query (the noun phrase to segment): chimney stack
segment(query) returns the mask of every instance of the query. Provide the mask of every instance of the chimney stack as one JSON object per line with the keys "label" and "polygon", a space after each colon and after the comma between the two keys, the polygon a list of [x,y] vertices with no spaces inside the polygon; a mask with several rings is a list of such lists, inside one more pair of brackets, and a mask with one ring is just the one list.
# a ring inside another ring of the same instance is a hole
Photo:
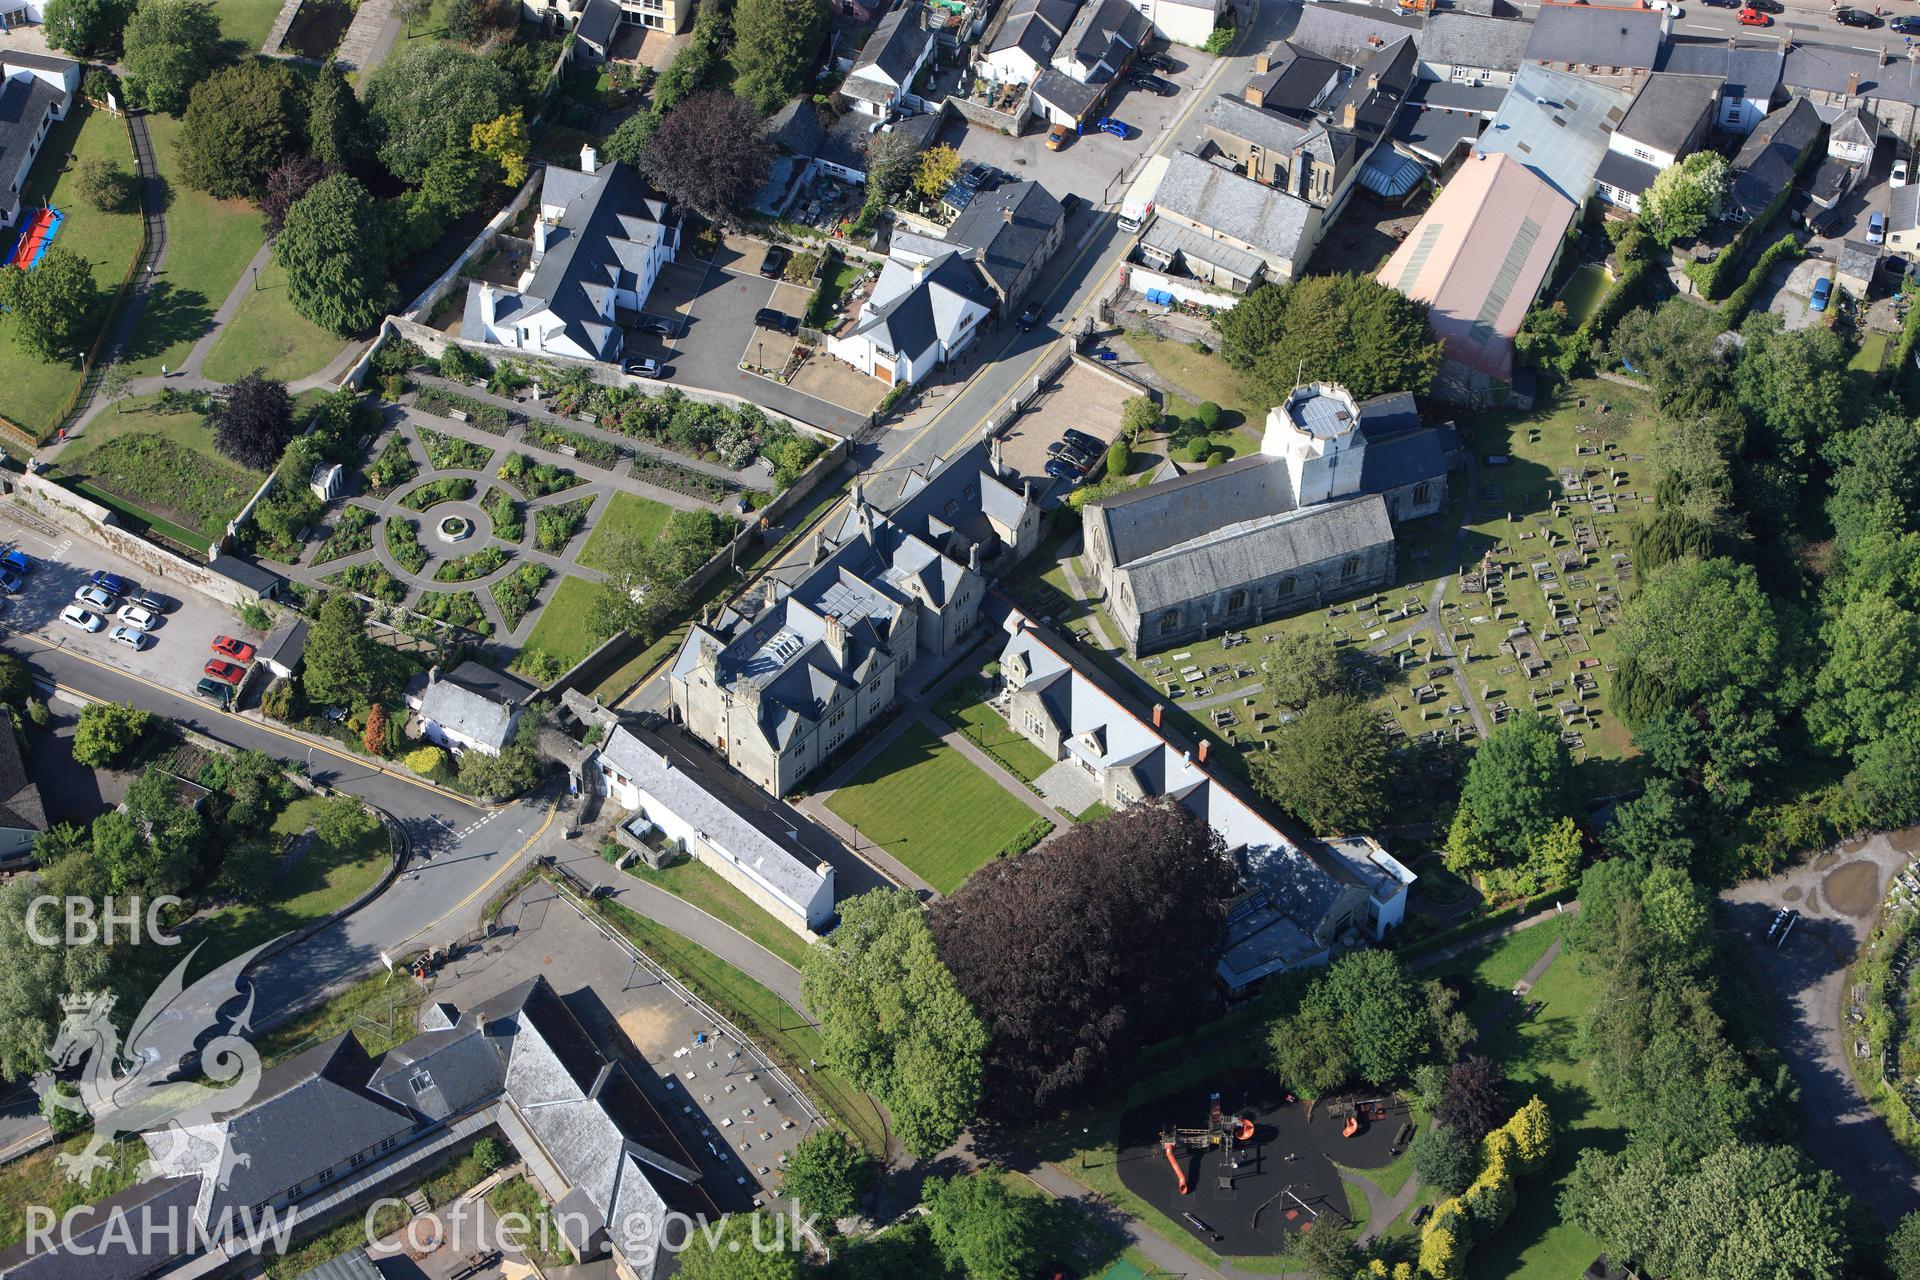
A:
{"label": "chimney stack", "polygon": [[1848,78],[1846,91],[1847,97],[1853,97],[1858,95],[1860,80],[1859,72],[1850,72]]}
{"label": "chimney stack", "polygon": [[1243,91],[1243,97],[1248,104],[1260,108],[1264,108],[1264,96],[1256,85],[1249,83]]}
{"label": "chimney stack", "polygon": [[[1010,203],[1002,209],[1003,221],[1007,224],[1012,224],[1014,220],[1014,210]],[[1884,61],[1884,50],[1883,52],[1883,63]]]}
{"label": "chimney stack", "polygon": [[780,585],[779,579],[769,575],[763,584],[763,598],[766,605],[771,606],[778,602]]}
{"label": "chimney stack", "polygon": [[1356,128],[1357,124],[1357,103],[1350,98],[1342,104],[1341,113],[1342,127],[1349,130]]}
{"label": "chimney stack", "polygon": [[833,656],[836,665],[844,669],[847,665],[849,653],[848,632],[838,616],[830,614],[824,618],[824,641]]}
{"label": "chimney stack", "polygon": [[597,172],[597,150],[590,144],[586,144],[581,147],[580,158],[580,169],[582,173],[591,174]]}
{"label": "chimney stack", "polygon": [[1198,745],[1196,758],[1198,763],[1205,764],[1207,760],[1210,740],[1206,738],[1202,737]]}
{"label": "chimney stack", "polygon": [[1270,53],[1264,51],[1255,56],[1254,73],[1263,75],[1269,72],[1271,67]]}
{"label": "chimney stack", "polygon": [[533,260],[536,264],[542,259],[548,248],[548,231],[545,219],[537,217],[534,224],[533,233]]}
{"label": "chimney stack", "polygon": [[480,286],[480,306],[483,323],[490,326],[494,323],[496,316],[496,290],[492,284],[484,283]]}
{"label": "chimney stack", "polygon": [[1152,724],[1157,729],[1162,727],[1164,711],[1163,704],[1155,703],[1152,708]]}
{"label": "chimney stack", "polygon": [[1004,477],[1005,473],[1002,452],[1002,440],[996,435],[990,438],[988,446],[988,458],[990,471],[997,478]]}
{"label": "chimney stack", "polygon": [[980,566],[980,554],[979,543],[970,544],[968,560],[968,569],[974,572],[979,572]]}

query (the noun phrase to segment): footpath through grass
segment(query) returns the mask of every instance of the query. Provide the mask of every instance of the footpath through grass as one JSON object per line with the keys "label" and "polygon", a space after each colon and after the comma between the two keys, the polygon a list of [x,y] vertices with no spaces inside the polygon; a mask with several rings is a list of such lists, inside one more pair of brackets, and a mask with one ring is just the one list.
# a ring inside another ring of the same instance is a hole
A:
{"label": "footpath through grass", "polygon": [[594,624],[594,600],[600,589],[597,583],[571,575],[564,575],[528,635],[522,653],[538,651],[551,655],[560,665],[561,670],[570,669],[607,638]]}
{"label": "footpath through grass", "polygon": [[269,259],[258,275],[257,289],[250,291],[207,353],[201,367],[204,376],[217,382],[234,382],[259,366],[267,377],[291,382],[317,373],[345,346],[347,341],[315,325],[294,311],[283,270]]}
{"label": "footpath through grass", "polygon": [[81,383],[80,355],[92,346],[113,297],[133,267],[140,249],[142,218],[136,203],[125,212],[101,213],[82,200],[74,189],[74,174],[86,159],[106,159],[130,175],[134,169],[131,145],[124,122],[76,100],[67,118],[52,127],[21,195],[22,221],[44,203],[50,203],[65,215],[54,245],[87,259],[100,292],[99,301],[76,354],[46,362],[20,345],[10,321],[0,320],[0,414],[38,437],[51,434]]}
{"label": "footpath through grass", "polygon": [[[247,200],[219,200],[189,187],[181,178],[178,142],[183,127],[176,117],[151,113],[145,121],[167,197],[168,248],[122,360],[137,376],[158,375],[162,366],[179,369],[195,342],[211,330],[214,314],[241,279],[247,265],[265,239],[261,213]],[[228,7],[245,8],[252,0],[223,0],[220,11],[224,23]]]}
{"label": "footpath through grass", "polygon": [[970,874],[1009,846],[1036,820],[1033,812],[958,752],[919,723],[910,724],[847,784],[828,797],[828,807],[858,829],[860,838],[880,845],[942,894],[951,894]]}
{"label": "footpath through grass", "polygon": [[637,860],[626,869],[628,873],[677,897],[724,922],[797,970],[803,965],[809,943],[798,934],[783,925],[739,889],[699,861],[691,858],[658,871]]}

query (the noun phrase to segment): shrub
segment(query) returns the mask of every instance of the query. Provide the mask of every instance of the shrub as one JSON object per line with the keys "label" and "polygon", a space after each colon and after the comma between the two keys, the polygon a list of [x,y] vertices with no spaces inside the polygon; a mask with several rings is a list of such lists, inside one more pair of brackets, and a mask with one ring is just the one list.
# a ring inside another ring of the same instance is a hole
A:
{"label": "shrub", "polygon": [[490,375],[492,367],[488,359],[450,342],[438,362],[441,376],[457,382],[482,382]]}
{"label": "shrub", "polygon": [[1798,256],[1800,248],[1797,238],[1789,232],[1769,246],[1759,257],[1745,279],[1732,293],[1725,304],[1725,325],[1730,328],[1737,328],[1765,285],[1769,276],[1778,264]]}
{"label": "shrub", "polygon": [[448,767],[448,755],[442,748],[435,746],[423,746],[407,753],[402,759],[402,763],[409,769],[416,773],[428,776],[436,776]]}
{"label": "shrub", "polygon": [[91,157],[81,162],[75,172],[76,189],[81,199],[93,209],[103,212],[117,212],[127,210],[134,202],[135,189],[131,175],[110,160],[100,157]]}
{"label": "shrub", "polygon": [[481,1139],[473,1148],[473,1156],[475,1161],[483,1171],[490,1174],[505,1166],[508,1162],[508,1156],[505,1146],[499,1139],[489,1136]]}
{"label": "shrub", "polygon": [[1131,469],[1133,461],[1132,449],[1125,437],[1114,439],[1107,450],[1107,470],[1111,475],[1126,475]]}
{"label": "shrub", "polygon": [[1185,446],[1185,452],[1189,461],[1196,463],[1204,462],[1212,448],[1212,443],[1204,434],[1190,439]]}
{"label": "shrub", "polygon": [[1203,401],[1196,407],[1195,417],[1204,432],[1211,433],[1218,429],[1222,413],[1220,406],[1213,401]]}
{"label": "shrub", "polygon": [[419,540],[417,529],[413,521],[396,517],[388,517],[385,529],[385,539],[389,551],[400,566],[410,573],[421,573],[431,557]]}

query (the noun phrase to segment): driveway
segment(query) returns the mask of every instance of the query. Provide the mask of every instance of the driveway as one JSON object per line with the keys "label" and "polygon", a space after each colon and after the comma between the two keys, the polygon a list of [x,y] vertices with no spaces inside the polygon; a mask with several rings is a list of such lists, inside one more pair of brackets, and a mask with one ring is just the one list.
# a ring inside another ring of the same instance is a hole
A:
{"label": "driveway", "polygon": [[[1813,313],[1810,303],[1810,295],[1816,281],[1823,277],[1831,277],[1835,270],[1834,262],[1826,259],[1810,258],[1793,265],[1782,283],[1775,285],[1769,309],[1782,317],[1784,327],[1788,330],[1806,329],[1822,322],[1823,313]],[[1779,280],[1783,269],[1777,267],[1773,280]]]}
{"label": "driveway", "polygon": [[[1840,845],[1771,879],[1738,886],[1721,895],[1726,921],[1744,940],[1756,975],[1777,993],[1774,1039],[1801,1087],[1797,1106],[1811,1155],[1835,1174],[1888,1225],[1920,1205],[1920,1172],[1857,1091],[1847,1061],[1853,1037],[1842,1024],[1847,971],[1872,926],[1889,877],[1920,852],[1920,829],[1908,829]],[[1763,934],[1775,908],[1796,907],[1803,917],[1783,947],[1766,945]]]}
{"label": "driveway", "polygon": [[[211,653],[210,642],[223,633],[257,644],[264,635],[245,628],[232,608],[169,581],[156,580],[132,563],[90,542],[82,540],[7,503],[0,503],[0,544],[24,551],[37,562],[21,593],[8,598],[0,623],[11,629],[36,635],[48,644],[65,647],[145,679],[191,694]],[[154,644],[138,652],[106,638],[118,620],[109,617],[107,630],[87,634],[59,620],[59,614],[93,570],[107,570],[156,591],[179,603],[152,632]]]}

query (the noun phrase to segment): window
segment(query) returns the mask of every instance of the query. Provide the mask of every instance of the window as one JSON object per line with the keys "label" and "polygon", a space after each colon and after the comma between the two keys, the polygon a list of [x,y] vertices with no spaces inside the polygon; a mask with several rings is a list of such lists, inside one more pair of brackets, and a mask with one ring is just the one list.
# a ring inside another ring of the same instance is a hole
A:
{"label": "window", "polygon": [[1359,575],[1361,562],[1359,557],[1348,557],[1343,563],[1341,569],[1341,579],[1350,579]]}
{"label": "window", "polygon": [[1277,588],[1277,595],[1281,598],[1286,598],[1294,595],[1297,585],[1297,580],[1292,576],[1288,576],[1281,581]]}
{"label": "window", "polygon": [[1412,501],[1417,505],[1429,502],[1431,489],[1430,483],[1424,481],[1417,484],[1413,490]]}
{"label": "window", "polygon": [[1167,611],[1161,618],[1159,624],[1160,633],[1164,635],[1173,633],[1180,626],[1180,612],[1176,609]]}
{"label": "window", "polygon": [[1232,613],[1238,613],[1246,607],[1248,593],[1244,590],[1236,590],[1230,593],[1227,603],[1227,612]]}

